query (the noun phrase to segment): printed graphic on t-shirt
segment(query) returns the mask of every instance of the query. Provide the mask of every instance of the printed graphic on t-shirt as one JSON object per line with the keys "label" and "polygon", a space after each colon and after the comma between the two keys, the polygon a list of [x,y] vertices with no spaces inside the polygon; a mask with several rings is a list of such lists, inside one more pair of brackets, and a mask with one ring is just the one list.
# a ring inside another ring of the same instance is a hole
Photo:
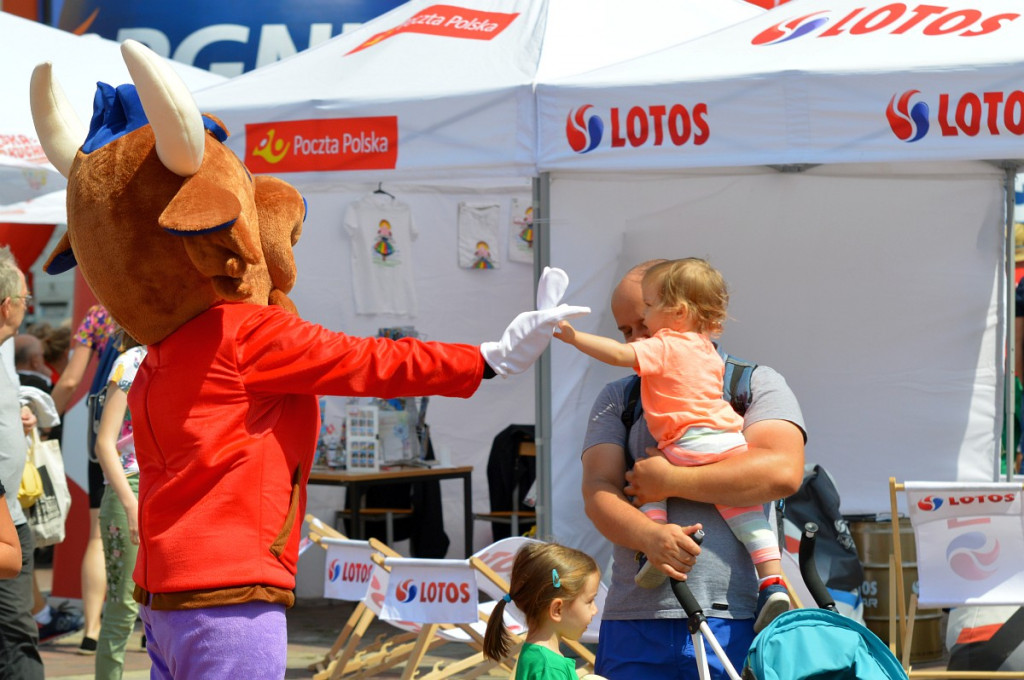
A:
{"label": "printed graphic on t-shirt", "polygon": [[488,243],[485,241],[478,241],[476,250],[474,254],[476,259],[473,264],[472,268],[477,269],[493,269],[495,266],[493,262]]}
{"label": "printed graphic on t-shirt", "polygon": [[380,220],[377,231],[377,238],[373,246],[374,263],[378,265],[388,265],[395,266],[402,263],[397,256],[398,250],[395,244],[391,225],[388,220]]}
{"label": "printed graphic on t-shirt", "polygon": [[514,197],[511,202],[510,212],[511,220],[509,235],[509,259],[516,262],[533,263],[533,240],[534,236],[533,223],[533,208],[532,203]]}

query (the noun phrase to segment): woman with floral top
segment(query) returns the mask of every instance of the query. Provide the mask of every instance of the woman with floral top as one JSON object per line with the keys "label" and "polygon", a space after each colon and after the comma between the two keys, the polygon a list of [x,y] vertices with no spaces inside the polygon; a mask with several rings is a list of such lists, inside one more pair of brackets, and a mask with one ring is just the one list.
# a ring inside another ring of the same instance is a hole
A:
{"label": "woman with floral top", "polygon": [[[100,626],[100,616],[106,591],[102,545],[100,540],[98,515],[104,488],[102,472],[94,457],[91,444],[91,433],[87,433],[89,444],[87,468],[89,499],[90,531],[81,567],[82,609],[84,621],[84,635],[79,651],[82,655],[95,653],[97,636]],[[92,305],[72,336],[70,353],[67,365],[50,394],[61,417],[70,406],[72,398],[84,378],[94,357],[99,360],[104,350],[117,330],[116,324],[103,305]]]}
{"label": "woman with floral top", "polygon": [[133,598],[134,583],[132,579],[139,542],[138,501],[138,464],[136,459],[131,414],[127,406],[127,394],[146,353],[146,348],[125,335],[123,343],[124,351],[116,360],[109,377],[105,404],[101,418],[95,446],[97,456],[107,482],[100,508],[100,528],[106,566],[107,600],[99,634],[95,670],[97,679],[118,679],[122,677],[126,645],[133,631],[138,612],[138,605]]}

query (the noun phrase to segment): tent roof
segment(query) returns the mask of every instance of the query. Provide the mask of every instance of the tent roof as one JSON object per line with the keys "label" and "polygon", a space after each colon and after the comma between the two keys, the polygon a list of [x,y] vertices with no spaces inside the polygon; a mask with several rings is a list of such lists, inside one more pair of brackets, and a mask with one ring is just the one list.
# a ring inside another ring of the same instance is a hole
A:
{"label": "tent roof", "polygon": [[[616,0],[463,0],[458,6],[434,4],[427,0],[412,0],[357,29],[288,58],[195,94],[201,108],[223,119],[233,136],[229,141],[255,172],[342,172],[346,180],[379,179],[383,170],[393,179],[481,176],[532,176],[535,172],[536,117],[532,88],[538,77],[559,77],[626,59],[738,21],[763,11],[740,0],[637,0],[627,8]],[[374,138],[375,157],[344,142],[346,132],[350,140]],[[309,139],[325,139],[325,144],[305,144]],[[329,139],[339,140],[333,150]]]}
{"label": "tent roof", "polygon": [[[979,9],[893,3],[882,0],[794,0],[784,5],[717,32],[625,62],[537,87],[540,126],[540,169],[667,169],[708,166],[917,160],[1024,158],[1024,93],[1017,89],[1024,58],[1024,11],[1016,0],[994,0],[978,4]],[[597,144],[580,136],[595,116],[604,126]],[[660,119],[647,107],[666,106],[666,113]],[[573,129],[579,130],[575,152],[569,140]]]}
{"label": "tent roof", "polygon": [[[0,204],[10,203],[64,188],[64,180],[47,161],[36,136],[29,103],[29,85],[32,71],[37,64],[49,61],[53,63],[55,75],[85,125],[92,116],[92,106],[97,80],[116,85],[129,82],[130,78],[121,56],[119,43],[94,36],[80,36],[39,23],[23,19],[0,11],[0,61],[3,65],[3,90],[8,94],[0,99]],[[222,76],[175,62],[169,62],[190,88],[197,89],[225,80]]]}

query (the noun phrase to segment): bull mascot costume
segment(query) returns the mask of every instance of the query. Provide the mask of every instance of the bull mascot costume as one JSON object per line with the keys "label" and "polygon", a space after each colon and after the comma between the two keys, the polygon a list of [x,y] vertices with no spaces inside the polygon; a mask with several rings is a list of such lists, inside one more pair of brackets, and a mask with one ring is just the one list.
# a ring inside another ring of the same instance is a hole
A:
{"label": "bull mascot costume", "polygon": [[140,546],[134,577],[155,678],[282,678],[286,670],[286,608],[293,604],[301,521],[319,426],[318,394],[389,398],[431,395],[470,397],[484,378],[520,373],[545,350],[558,321],[590,311],[558,303],[568,283],[564,271],[546,270],[538,286],[538,310],[517,315],[499,341],[473,345],[350,337],[302,320],[287,296],[297,277],[293,251],[306,211],[299,191],[277,178],[252,175],[222,142],[228,135],[217,118],[201,114],[185,85],[161,58],[139,43],[127,40],[121,49],[134,85],[99,85],[89,130],[80,124],[46,63],[37,67],[32,76],[31,103],[37,132],[49,160],[67,179],[67,232],[46,263],[50,274],[78,266],[89,286],[119,325],[150,350],[129,393],[140,472],[139,502]]}

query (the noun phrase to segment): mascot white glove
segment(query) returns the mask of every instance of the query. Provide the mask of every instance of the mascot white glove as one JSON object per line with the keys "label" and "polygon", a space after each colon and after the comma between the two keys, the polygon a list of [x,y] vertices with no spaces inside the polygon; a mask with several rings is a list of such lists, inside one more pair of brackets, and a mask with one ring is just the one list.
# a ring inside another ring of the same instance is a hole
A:
{"label": "mascot white glove", "polygon": [[479,348],[485,360],[497,374],[503,377],[525,371],[537,360],[547,347],[559,321],[581,316],[590,313],[590,307],[571,306],[559,303],[568,286],[568,275],[561,269],[545,267],[538,284],[537,297],[537,310],[519,314],[507,328],[499,341],[483,343]]}

